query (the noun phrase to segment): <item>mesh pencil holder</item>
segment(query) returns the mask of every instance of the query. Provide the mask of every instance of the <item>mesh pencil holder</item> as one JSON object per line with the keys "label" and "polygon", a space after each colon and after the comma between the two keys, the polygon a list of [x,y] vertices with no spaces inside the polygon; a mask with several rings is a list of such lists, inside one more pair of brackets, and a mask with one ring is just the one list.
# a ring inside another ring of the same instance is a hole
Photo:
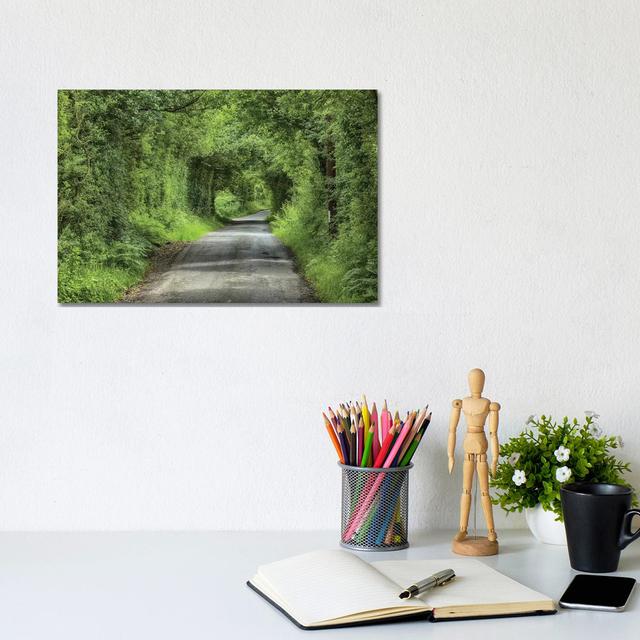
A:
{"label": "mesh pencil holder", "polygon": [[408,547],[408,488],[409,470],[413,467],[411,463],[403,467],[392,467],[387,469],[373,468],[364,468],[340,464],[342,472],[341,546],[361,551],[393,551]]}

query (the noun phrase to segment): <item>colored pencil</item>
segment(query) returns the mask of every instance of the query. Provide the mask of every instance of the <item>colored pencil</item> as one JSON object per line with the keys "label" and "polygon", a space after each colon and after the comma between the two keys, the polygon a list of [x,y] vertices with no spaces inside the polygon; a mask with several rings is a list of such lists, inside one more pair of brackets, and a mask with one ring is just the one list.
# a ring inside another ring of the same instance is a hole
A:
{"label": "colored pencil", "polygon": [[338,427],[338,437],[342,452],[343,458],[345,461],[349,461],[349,449],[348,444],[344,430],[341,424]]}
{"label": "colored pencil", "polygon": [[[393,518],[396,512],[397,506],[392,506],[388,510],[379,529],[377,537],[375,541],[376,545],[380,545],[384,542],[389,545],[393,540]],[[400,490],[398,488],[398,495]]]}
{"label": "colored pencil", "polygon": [[405,454],[401,459],[399,466],[406,466],[408,465],[420,442],[423,435],[419,432],[411,443]]}
{"label": "colored pencil", "polygon": [[375,402],[374,402],[372,406],[371,417],[371,425],[374,430],[374,434],[372,452],[372,462],[379,452],[382,441],[380,438],[379,422],[379,418]]}
{"label": "colored pencil", "polygon": [[388,518],[389,511],[392,516],[395,512],[396,506],[404,478],[396,474],[389,474],[380,490],[380,499],[379,503],[380,507],[376,511],[376,515],[372,524],[373,528],[372,535],[376,536],[376,544],[380,544],[377,540],[384,537],[389,525]]}
{"label": "colored pencil", "polygon": [[329,406],[329,414],[328,418],[334,430],[334,432],[337,436],[337,427],[339,423],[340,425],[340,420],[336,412],[333,412]]}
{"label": "colored pencil", "polygon": [[350,409],[350,417],[351,425],[356,427],[354,428],[358,429],[358,416],[357,414],[355,405],[352,405]]}
{"label": "colored pencil", "polygon": [[425,419],[421,425],[421,427],[403,456],[402,456],[400,461],[399,466],[407,466],[411,461],[416,450],[419,445],[426,430],[429,424],[431,417],[430,413]]}
{"label": "colored pencil", "polygon": [[375,435],[373,425],[371,425],[366,436],[365,440],[365,444],[361,461],[361,467],[367,467],[371,465],[370,459],[372,455],[372,450],[373,442]]}
{"label": "colored pencil", "polygon": [[350,453],[350,465],[354,466],[357,465],[358,456],[358,452],[357,431],[354,425],[352,423],[349,428],[350,440],[351,444]]}
{"label": "colored pencil", "polygon": [[374,467],[381,467],[390,449],[395,436],[395,429],[393,425],[388,432],[377,456],[374,462]]}
{"label": "colored pencil", "polygon": [[368,433],[370,425],[370,415],[367,404],[366,399],[363,393],[362,399],[363,401],[361,411],[365,429],[365,433]]}
{"label": "colored pencil", "polygon": [[[340,417],[340,421],[342,425],[345,435],[347,441],[349,446],[349,454],[351,458],[351,453],[354,449],[355,443],[352,437],[350,430],[350,426],[348,418],[348,414],[344,405],[341,405]],[[348,464],[352,464],[351,463],[350,457]]]}
{"label": "colored pencil", "polygon": [[364,428],[364,422],[361,416],[359,419],[357,431],[358,439],[358,455],[356,464],[360,466],[362,465],[364,449],[365,441],[366,436]]}
{"label": "colored pencil", "polygon": [[420,411],[414,422],[411,430],[403,445],[400,449],[398,456],[398,460],[402,459],[402,458],[411,444],[423,423],[426,416],[427,409],[425,408]]}
{"label": "colored pencil", "polygon": [[388,432],[392,425],[392,419],[391,415],[388,410],[387,405],[386,398],[384,401],[383,408],[381,414],[381,442],[383,442]]}
{"label": "colored pencil", "polygon": [[339,459],[342,464],[344,464],[345,460],[336,432],[332,424],[325,414],[323,413],[323,417],[325,422],[325,426],[331,440],[333,444]]}

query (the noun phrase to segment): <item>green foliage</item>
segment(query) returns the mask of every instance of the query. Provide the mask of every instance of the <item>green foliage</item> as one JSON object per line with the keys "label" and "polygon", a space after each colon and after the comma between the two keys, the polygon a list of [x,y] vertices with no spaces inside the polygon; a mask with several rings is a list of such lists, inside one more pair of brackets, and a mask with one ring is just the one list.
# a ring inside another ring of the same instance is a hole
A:
{"label": "green foliage", "polygon": [[242,205],[239,197],[227,189],[218,193],[215,198],[215,205],[217,213],[222,217],[227,219],[236,217],[240,215],[242,211]]}
{"label": "green foliage", "polygon": [[300,266],[322,300],[334,302],[365,302],[377,300],[377,99],[374,91],[85,91],[65,90],[58,93],[58,196],[59,278],[58,295],[60,302],[112,302],[143,275],[152,249],[167,242],[193,240],[231,218],[271,207],[274,232],[295,251]]}
{"label": "green foliage", "polygon": [[[378,295],[377,183],[377,96],[373,91],[306,91],[302,101],[288,91],[269,101],[270,109],[280,112],[271,134],[274,139],[289,140],[271,160],[266,178],[272,191],[274,217],[273,230],[297,255],[305,275],[314,286],[319,299],[328,302],[376,302]],[[305,127],[291,135],[283,123],[305,120]],[[335,177],[331,169],[335,164]]]}
{"label": "green foliage", "polygon": [[[571,422],[566,416],[560,424],[554,422],[552,417],[543,415],[538,419],[531,415],[527,423],[532,426],[499,447],[501,459],[491,483],[498,491],[492,502],[508,512],[520,511],[524,508],[532,508],[540,503],[545,510],[554,512],[558,520],[562,519],[560,488],[566,482],[589,481],[629,485],[623,481],[623,473],[630,471],[629,464],[620,461],[611,451],[622,445],[619,437],[604,435],[590,414],[581,424],[575,417]],[[524,471],[524,482],[518,486],[521,479]]]}

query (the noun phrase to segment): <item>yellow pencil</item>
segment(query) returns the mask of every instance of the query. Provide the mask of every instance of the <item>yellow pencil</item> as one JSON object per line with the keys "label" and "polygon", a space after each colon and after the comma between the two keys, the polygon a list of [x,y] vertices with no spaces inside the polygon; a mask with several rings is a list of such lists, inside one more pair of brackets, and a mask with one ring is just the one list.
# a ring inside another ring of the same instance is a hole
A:
{"label": "yellow pencil", "polygon": [[364,423],[365,433],[368,433],[370,425],[370,414],[367,405],[366,398],[363,393],[362,400],[363,400],[362,409],[361,407],[363,421]]}

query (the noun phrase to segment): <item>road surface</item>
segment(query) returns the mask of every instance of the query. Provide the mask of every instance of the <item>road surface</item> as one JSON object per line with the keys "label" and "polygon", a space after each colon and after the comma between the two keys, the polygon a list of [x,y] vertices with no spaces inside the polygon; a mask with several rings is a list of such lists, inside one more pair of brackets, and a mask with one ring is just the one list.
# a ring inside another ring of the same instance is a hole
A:
{"label": "road surface", "polygon": [[297,273],[289,250],[272,234],[266,221],[270,211],[264,210],[254,214],[233,220],[227,226],[207,234],[202,238],[186,246],[176,257],[166,270],[151,277],[130,301],[141,303],[297,303],[314,301],[310,289],[301,276]]}

